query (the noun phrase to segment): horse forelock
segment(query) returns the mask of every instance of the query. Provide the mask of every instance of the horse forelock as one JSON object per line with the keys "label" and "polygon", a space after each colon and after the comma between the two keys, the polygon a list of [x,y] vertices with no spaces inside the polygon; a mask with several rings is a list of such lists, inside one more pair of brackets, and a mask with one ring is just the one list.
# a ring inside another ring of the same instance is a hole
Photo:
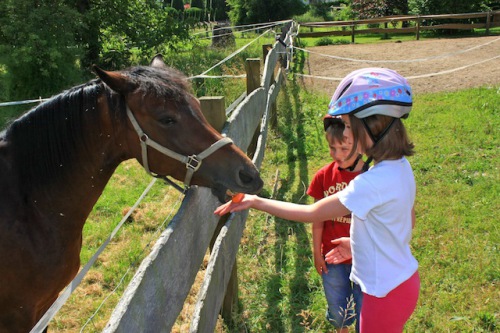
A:
{"label": "horse forelock", "polygon": [[29,188],[42,186],[46,184],[52,184],[57,180],[69,175],[81,155],[75,153],[84,149],[88,149],[88,143],[86,133],[87,129],[84,125],[84,118],[89,119],[86,123],[93,123],[98,126],[97,98],[102,90],[99,81],[95,80],[82,85],[74,87],[54,97],[34,108],[12,123],[6,131],[6,140],[8,140],[19,176],[21,188]]}
{"label": "horse forelock", "polygon": [[160,98],[164,98],[178,102],[182,102],[186,101],[188,95],[191,95],[191,86],[186,76],[180,72],[172,68],[162,68],[139,66],[131,69],[128,74],[137,86],[138,90],[145,94],[151,94],[156,97]]}

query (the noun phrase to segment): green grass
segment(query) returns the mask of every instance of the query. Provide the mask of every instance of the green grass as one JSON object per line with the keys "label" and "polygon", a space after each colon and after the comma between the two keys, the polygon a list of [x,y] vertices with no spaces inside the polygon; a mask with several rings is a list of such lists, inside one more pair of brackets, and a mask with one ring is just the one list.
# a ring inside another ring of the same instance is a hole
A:
{"label": "green grass", "polygon": [[[498,212],[500,208],[499,146],[500,102],[500,87],[473,89],[459,92],[422,95],[415,98],[414,110],[405,123],[417,149],[417,154],[410,158],[418,185],[416,207],[417,223],[412,242],[413,252],[419,261],[422,286],[418,307],[406,328],[406,332],[493,332],[500,327],[500,301],[498,290],[500,271]],[[256,211],[251,211],[238,257],[240,296],[240,313],[236,325],[227,332],[324,332],[331,329],[324,318],[326,305],[320,279],[312,266],[311,235],[309,225],[279,220]],[[288,84],[280,99],[278,129],[269,137],[268,148],[262,171],[266,184],[263,195],[271,195],[276,169],[280,172],[276,197],[282,200],[306,203],[312,201],[305,195],[305,190],[315,171],[330,159],[319,125],[329,99],[325,96],[316,96]]]}

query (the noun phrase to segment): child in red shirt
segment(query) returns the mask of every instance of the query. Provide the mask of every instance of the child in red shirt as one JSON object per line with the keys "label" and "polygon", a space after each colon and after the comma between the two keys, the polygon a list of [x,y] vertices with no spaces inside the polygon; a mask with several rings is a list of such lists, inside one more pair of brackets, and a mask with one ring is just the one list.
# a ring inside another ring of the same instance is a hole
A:
{"label": "child in red shirt", "polygon": [[[362,299],[362,293],[358,285],[350,281],[349,277],[351,270],[351,260],[338,264],[329,264],[325,262],[325,255],[336,247],[331,241],[343,237],[350,237],[350,230],[351,214],[314,224],[312,228],[313,240],[314,264],[317,271],[322,277],[325,294],[328,304],[326,315],[327,319],[336,329],[340,333],[348,332],[348,327],[356,321],[356,331],[359,332],[359,317]],[[352,149],[352,139],[344,137],[344,125],[340,117],[333,117],[328,115],[323,119],[326,139],[329,145],[330,155],[333,161],[320,169],[315,175],[306,193],[317,201],[344,189],[350,181],[360,174],[364,163],[357,154],[349,157]]]}

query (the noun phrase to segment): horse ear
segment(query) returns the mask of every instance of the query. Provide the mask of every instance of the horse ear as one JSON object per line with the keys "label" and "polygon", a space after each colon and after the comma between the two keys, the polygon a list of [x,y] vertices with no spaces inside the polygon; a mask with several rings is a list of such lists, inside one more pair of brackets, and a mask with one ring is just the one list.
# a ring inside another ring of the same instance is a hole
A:
{"label": "horse ear", "polygon": [[167,68],[166,64],[164,63],[162,54],[157,54],[152,60],[150,64],[151,67],[164,68],[164,69]]}
{"label": "horse ear", "polygon": [[95,65],[93,65],[93,70],[103,82],[107,85],[114,91],[120,93],[125,94],[133,90],[135,86],[131,83],[130,79],[123,75],[119,72],[102,70],[102,69]]}

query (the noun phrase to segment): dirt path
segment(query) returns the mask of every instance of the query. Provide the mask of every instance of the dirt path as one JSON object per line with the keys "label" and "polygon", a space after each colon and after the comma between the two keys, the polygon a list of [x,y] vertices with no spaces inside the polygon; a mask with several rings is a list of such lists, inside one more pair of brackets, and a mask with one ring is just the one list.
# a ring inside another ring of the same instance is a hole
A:
{"label": "dirt path", "polygon": [[[314,47],[308,47],[309,57],[305,70],[315,77],[341,78],[353,70],[364,67],[385,67],[393,69],[408,78],[415,94],[426,92],[451,91],[487,85],[500,86],[500,36],[482,37],[395,42],[395,41],[373,44],[361,44]],[[304,78],[305,82],[312,85],[316,89],[332,94],[339,82],[338,80],[330,80],[315,78]],[[434,75],[418,78],[410,78],[413,76],[417,77],[434,73]],[[396,61],[398,62],[369,62],[382,60]],[[356,59],[365,61],[357,61],[347,60],[342,58]],[[445,71],[447,74],[438,74]],[[339,58],[333,58],[328,56],[334,56]]]}

